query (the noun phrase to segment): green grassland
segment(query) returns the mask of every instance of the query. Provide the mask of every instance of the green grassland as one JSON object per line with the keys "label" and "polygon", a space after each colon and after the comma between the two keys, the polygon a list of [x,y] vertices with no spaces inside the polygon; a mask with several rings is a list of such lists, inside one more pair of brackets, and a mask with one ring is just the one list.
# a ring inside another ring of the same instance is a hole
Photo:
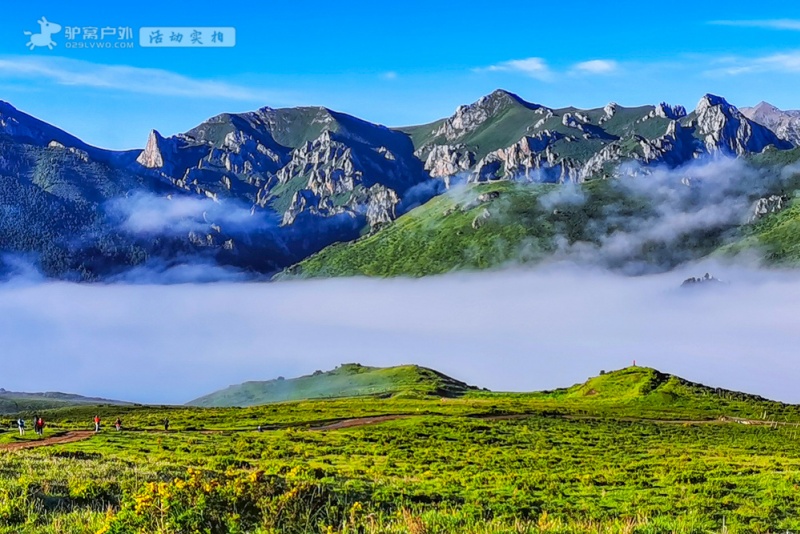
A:
{"label": "green grassland", "polygon": [[[800,530],[800,428],[800,407],[773,402],[756,396],[708,387],[647,368],[635,367],[602,374],[572,387],[536,393],[493,393],[469,389],[456,399],[425,395],[412,398],[399,394],[274,403],[240,408],[75,406],[46,412],[49,434],[89,426],[96,411],[108,422],[119,416],[123,418],[123,432],[105,430],[81,442],[0,454],[0,532],[7,533],[228,533],[557,533],[600,532],[633,533],[779,532]],[[375,424],[336,428],[324,425],[345,419],[386,415]],[[768,419],[773,424],[740,424],[724,418]],[[0,434],[0,445],[20,440],[10,430]],[[431,394],[441,375],[429,376]],[[165,416],[172,422],[168,433],[160,424]]]}

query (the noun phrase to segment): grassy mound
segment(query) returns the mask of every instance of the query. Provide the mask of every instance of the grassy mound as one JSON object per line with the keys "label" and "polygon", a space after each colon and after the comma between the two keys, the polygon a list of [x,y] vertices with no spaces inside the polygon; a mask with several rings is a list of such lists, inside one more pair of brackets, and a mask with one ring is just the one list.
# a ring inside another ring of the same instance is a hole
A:
{"label": "grassy mound", "polygon": [[433,370],[415,365],[409,365],[385,368],[363,366],[359,364],[344,364],[331,371],[317,371],[313,374],[292,379],[279,378],[267,381],[254,381],[232,386],[191,401],[187,405],[209,407],[250,406],[278,402],[311,399],[368,396],[431,396],[458,397],[473,388],[464,383]]}
{"label": "grassy mound", "polygon": [[797,407],[770,400],[756,395],[707,386],[650,368],[636,366],[600,374],[572,387],[531,394],[551,400],[562,406],[582,407],[589,411],[613,412],[619,415],[654,417],[706,418],[735,415],[753,417],[760,417],[763,412],[773,415],[795,413]]}

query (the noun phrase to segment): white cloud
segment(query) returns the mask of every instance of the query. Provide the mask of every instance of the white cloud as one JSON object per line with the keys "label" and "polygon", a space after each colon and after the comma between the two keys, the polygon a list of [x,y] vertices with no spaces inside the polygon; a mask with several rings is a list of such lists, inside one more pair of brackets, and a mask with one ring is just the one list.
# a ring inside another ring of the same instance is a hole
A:
{"label": "white cloud", "polygon": [[[367,365],[423,364],[489,389],[529,391],[568,386],[600,371],[629,365],[632,360],[711,385],[751,392],[786,401],[800,402],[796,385],[800,362],[794,357],[800,338],[796,323],[800,280],[796,272],[762,272],[705,265],[661,275],[628,278],[559,264],[545,269],[393,280],[341,279],[265,284],[224,284],[156,286],[80,285],[60,283],[0,284],[0,336],[3,340],[3,387],[13,390],[64,390],[144,402],[183,402],[232,383],[309,373],[354,360]],[[682,279],[708,271],[729,283],[714,288],[680,289]]]}
{"label": "white cloud", "polygon": [[706,71],[707,74],[738,75],[742,74],[770,72],[789,73],[796,73],[800,72],[800,51],[790,51],[788,52],[778,53],[765,56],[751,58],[731,56],[719,59],[715,63],[721,66]]}
{"label": "white cloud", "polygon": [[520,73],[538,79],[545,81],[550,81],[553,77],[553,73],[544,59],[536,57],[533,57],[524,59],[510,60],[486,67],[474,69],[477,72],[509,72]]}
{"label": "white cloud", "polygon": [[398,73],[394,71],[386,71],[388,72],[384,72],[381,76],[382,79],[390,81],[392,80],[396,80],[398,77]]}
{"label": "white cloud", "polygon": [[45,57],[1,56],[0,61],[0,80],[38,80],[68,86],[78,86],[156,95],[198,98],[220,98],[243,101],[264,102],[272,102],[286,99],[271,92],[215,80],[193,78],[169,71],[160,69],[135,67],[124,65],[108,65],[61,57]]}
{"label": "white cloud", "polygon": [[722,26],[745,27],[761,28],[765,29],[782,30],[800,31],[800,20],[792,19],[769,19],[765,20],[718,20],[710,21],[709,24]]}
{"label": "white cloud", "polygon": [[572,71],[573,73],[586,74],[611,74],[619,69],[619,65],[616,61],[605,59],[596,59],[577,63],[573,66]]}

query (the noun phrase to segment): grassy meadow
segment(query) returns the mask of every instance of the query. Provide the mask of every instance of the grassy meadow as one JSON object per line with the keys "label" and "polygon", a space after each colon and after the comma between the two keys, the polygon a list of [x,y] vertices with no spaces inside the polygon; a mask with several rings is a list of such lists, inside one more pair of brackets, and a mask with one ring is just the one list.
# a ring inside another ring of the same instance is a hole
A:
{"label": "grassy meadow", "polygon": [[[630,368],[597,376],[572,388],[529,394],[508,394],[469,390],[455,397],[408,394],[299,401],[235,408],[105,406],[61,408],[46,412],[48,437],[72,430],[89,430],[95,412],[104,419],[103,431],[80,442],[16,451],[0,451],[0,533],[450,533],[551,533],[608,532],[631,533],[780,532],[800,530],[800,453],[800,408],[734,392],[709,388],[646,368]],[[14,428],[0,434],[0,446],[21,441]],[[114,432],[111,422],[121,416],[124,431]],[[163,418],[170,418],[170,431],[163,431]]]}

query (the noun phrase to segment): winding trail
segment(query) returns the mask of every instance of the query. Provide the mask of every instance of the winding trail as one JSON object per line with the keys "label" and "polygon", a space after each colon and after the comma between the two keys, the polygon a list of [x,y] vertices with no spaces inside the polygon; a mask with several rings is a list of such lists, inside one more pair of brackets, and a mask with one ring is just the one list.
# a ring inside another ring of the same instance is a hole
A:
{"label": "winding trail", "polygon": [[22,441],[3,444],[0,444],[0,451],[14,451],[76,442],[90,438],[95,433],[92,431],[66,431],[68,432],[59,433],[43,439],[27,441]]}

